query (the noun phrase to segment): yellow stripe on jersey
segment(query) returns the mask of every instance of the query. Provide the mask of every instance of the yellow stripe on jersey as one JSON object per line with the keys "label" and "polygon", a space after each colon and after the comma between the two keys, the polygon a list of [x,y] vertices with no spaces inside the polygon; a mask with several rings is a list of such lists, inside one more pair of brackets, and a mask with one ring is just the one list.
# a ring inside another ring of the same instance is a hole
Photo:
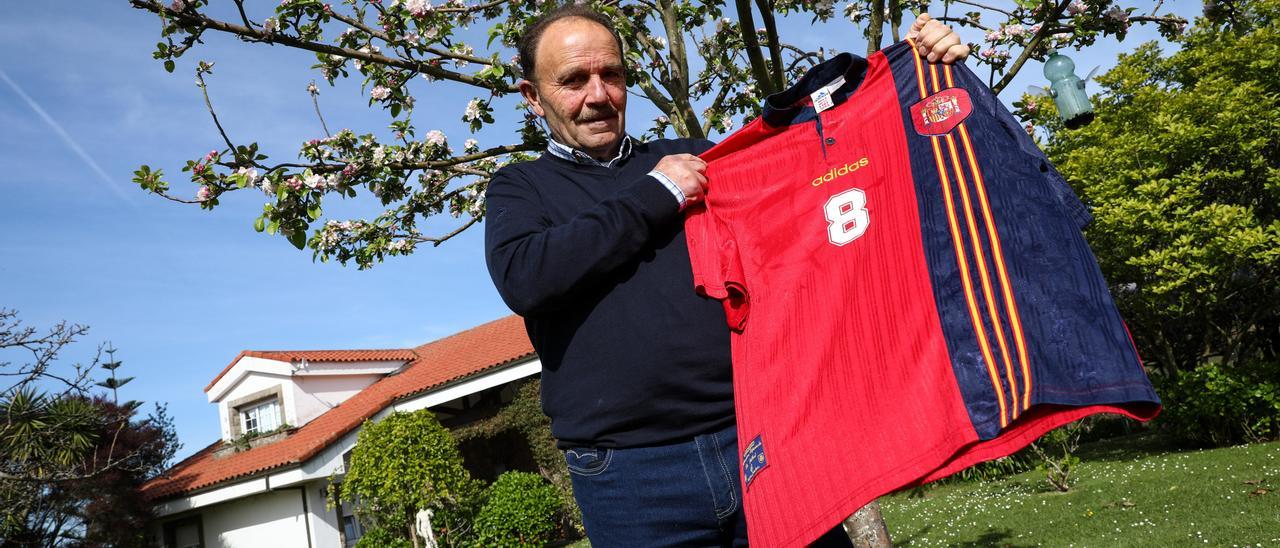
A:
{"label": "yellow stripe on jersey", "polygon": [[996,296],[993,290],[981,240],[973,212],[973,206],[959,159],[953,136],[947,133],[946,139],[951,161],[957,176],[957,181],[964,206],[964,212],[974,250],[980,276],[984,297],[1001,352],[1013,407],[1011,418],[1016,418],[1020,409],[1016,378],[1013,371],[1013,367],[996,302]]}
{"label": "yellow stripe on jersey", "polygon": [[[959,225],[955,211],[955,203],[952,193],[950,181],[942,157],[942,152],[937,137],[929,137],[942,186],[951,237],[958,263],[970,317],[979,345],[998,402],[1001,428],[1007,427],[1009,420],[1009,413],[1002,385],[995,367],[995,363],[976,300]],[[918,84],[922,99],[926,97],[925,81],[921,59],[913,48],[912,57],[915,63]],[[931,66],[935,94],[938,90],[936,70]],[[977,255],[981,256],[980,249]]]}
{"label": "yellow stripe on jersey", "polygon": [[[961,139],[975,184],[990,238],[1004,300],[1018,352],[1023,381],[1022,409],[1026,410],[1030,404],[1030,394],[1032,382],[1025,340],[1021,325],[1020,317],[1003,258],[1002,244],[995,228],[995,224],[985,189],[985,185],[966,125],[962,122],[959,126]],[[949,85],[953,85],[950,66],[945,66],[944,70]]]}

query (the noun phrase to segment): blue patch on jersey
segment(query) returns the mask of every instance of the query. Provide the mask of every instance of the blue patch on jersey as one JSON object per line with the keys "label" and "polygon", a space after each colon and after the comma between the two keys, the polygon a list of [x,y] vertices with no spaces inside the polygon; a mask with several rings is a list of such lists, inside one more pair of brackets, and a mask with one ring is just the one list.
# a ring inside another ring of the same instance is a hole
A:
{"label": "blue patch on jersey", "polygon": [[767,462],[762,441],[762,437],[758,435],[750,442],[744,451],[743,456],[742,468],[746,485],[749,486],[754,477],[763,469],[767,466]]}

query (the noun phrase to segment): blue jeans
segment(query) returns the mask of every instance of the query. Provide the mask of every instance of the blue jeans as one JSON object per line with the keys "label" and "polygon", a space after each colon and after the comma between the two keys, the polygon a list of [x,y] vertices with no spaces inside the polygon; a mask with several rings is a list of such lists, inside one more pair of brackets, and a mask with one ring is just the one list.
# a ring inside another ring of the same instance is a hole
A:
{"label": "blue jeans", "polygon": [[[591,448],[569,448],[565,452],[576,499],[582,511],[585,528],[593,548],[681,546],[714,547],[747,546],[748,542],[740,488],[736,428],[731,426],[725,430],[698,436],[690,441],[660,446],[619,449]],[[825,546],[852,546],[838,525],[815,544]]]}

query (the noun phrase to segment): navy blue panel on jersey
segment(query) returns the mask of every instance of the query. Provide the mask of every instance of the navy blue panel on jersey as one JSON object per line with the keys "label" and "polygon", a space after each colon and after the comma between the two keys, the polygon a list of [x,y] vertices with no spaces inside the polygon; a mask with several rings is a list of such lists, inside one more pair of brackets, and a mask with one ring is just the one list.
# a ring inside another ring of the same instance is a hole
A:
{"label": "navy blue panel on jersey", "polygon": [[1146,401],[1159,404],[1094,258],[1080,231],[1091,218],[1084,205],[992,92],[966,66],[933,64],[918,58],[907,41],[885,48],[899,94],[919,206],[922,240],[948,349],[969,416],[981,439],[991,439],[1033,404],[1083,405]]}

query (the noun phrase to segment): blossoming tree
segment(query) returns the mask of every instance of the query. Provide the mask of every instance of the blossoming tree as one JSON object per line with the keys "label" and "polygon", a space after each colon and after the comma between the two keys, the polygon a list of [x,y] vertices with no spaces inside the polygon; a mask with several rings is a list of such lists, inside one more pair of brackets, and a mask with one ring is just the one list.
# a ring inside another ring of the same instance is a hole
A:
{"label": "blossoming tree", "polygon": [[[359,77],[373,106],[387,111],[390,132],[325,131],[325,137],[301,136],[300,161],[272,163],[256,142],[240,143],[219,123],[205,82],[214,67],[202,61],[196,65],[196,79],[223,140],[214,150],[181,168],[196,187],[193,200],[172,192],[161,170],[143,165],[133,178],[143,189],[169,199],[213,209],[224,193],[248,190],[266,193],[270,200],[255,223],[256,230],[282,235],[298,249],[309,247],[316,258],[369,267],[389,256],[408,254],[423,244],[438,245],[483,219],[485,189],[489,176],[503,164],[528,158],[545,146],[545,134],[528,108],[507,123],[513,128],[509,144],[481,148],[474,138],[457,147],[440,129],[419,130],[443,122],[439,109],[416,109],[415,96],[428,86],[457,83],[475,92],[461,116],[473,132],[495,122],[495,103],[507,96],[518,99],[515,84],[522,77],[513,47],[523,30],[540,14],[557,6],[554,0],[448,0],[438,5],[429,0],[284,0],[273,9],[260,9],[241,0],[226,0],[225,10],[214,10],[210,0],[129,0],[131,5],[159,16],[162,40],[153,55],[173,72],[176,59],[196,49],[205,33],[229,33],[252,45],[276,45],[314,52],[318,74],[327,82]],[[854,0],[839,8],[830,0],[749,0],[694,2],[686,0],[605,0],[593,5],[613,19],[625,44],[629,83],[660,112],[645,136],[705,137],[758,115],[760,101],[829,55],[825,50],[808,51],[782,39],[778,19],[792,17],[825,22],[841,17],[862,28],[872,52],[882,46],[885,26],[896,42],[904,14],[928,10],[947,23],[986,34],[973,60],[989,69],[990,85],[999,93],[1028,60],[1043,58],[1051,48],[1081,48],[1106,35],[1122,39],[1132,23],[1152,23],[1168,35],[1179,33],[1187,21],[1179,16],[1159,14],[1159,0],[1143,13],[1110,0],[1012,0],[991,6],[970,0],[947,0],[931,7],[926,0]],[[355,198],[365,193],[386,209],[373,219],[325,219],[323,203],[334,195]],[[443,234],[426,234],[419,228],[425,219],[445,214],[457,220]],[[466,28],[478,25],[488,27],[488,44],[475,46],[460,39]],[[211,14],[215,11],[234,14],[224,19]],[[314,101],[319,89],[308,86]]]}

